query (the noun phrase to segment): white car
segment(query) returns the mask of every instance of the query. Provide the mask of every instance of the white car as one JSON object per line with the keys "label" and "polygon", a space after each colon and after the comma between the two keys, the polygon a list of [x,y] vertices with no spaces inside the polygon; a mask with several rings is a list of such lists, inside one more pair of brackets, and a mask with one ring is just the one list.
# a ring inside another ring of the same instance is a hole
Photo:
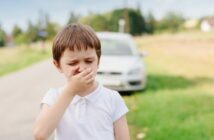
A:
{"label": "white car", "polygon": [[138,50],[132,39],[131,35],[124,33],[102,32],[97,32],[97,35],[100,40],[101,44],[102,55],[101,55],[99,68],[97,74],[97,78],[96,76],[97,81],[101,83],[105,86],[118,91],[121,92],[128,92],[141,90],[145,88],[146,84],[146,77],[145,68],[142,55]]}

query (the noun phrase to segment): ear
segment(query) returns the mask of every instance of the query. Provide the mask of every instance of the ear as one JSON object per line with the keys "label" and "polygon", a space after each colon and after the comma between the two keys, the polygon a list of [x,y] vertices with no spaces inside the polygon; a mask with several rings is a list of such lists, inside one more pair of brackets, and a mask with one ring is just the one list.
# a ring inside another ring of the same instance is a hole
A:
{"label": "ear", "polygon": [[61,68],[60,63],[59,63],[55,60],[53,60],[53,63],[54,65],[60,73],[62,73],[62,69]]}

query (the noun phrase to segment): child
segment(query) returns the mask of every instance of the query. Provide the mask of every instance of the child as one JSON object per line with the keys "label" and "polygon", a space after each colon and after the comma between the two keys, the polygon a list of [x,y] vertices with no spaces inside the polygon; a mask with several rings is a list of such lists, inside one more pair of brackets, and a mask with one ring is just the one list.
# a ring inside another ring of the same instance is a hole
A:
{"label": "child", "polygon": [[88,26],[80,24],[73,24],[67,26],[60,32],[56,36],[53,43],[52,54],[53,52],[53,63],[60,72],[64,74],[67,80],[66,84],[62,87],[57,89],[50,89],[44,97],[41,103],[42,109],[35,123],[34,130],[34,136],[36,140],[46,140],[55,129],[55,140],[130,140],[127,122],[125,115],[128,111],[128,109],[118,92],[104,87],[95,81],[95,78],[98,67],[101,54],[101,47],[100,42],[93,30]]}

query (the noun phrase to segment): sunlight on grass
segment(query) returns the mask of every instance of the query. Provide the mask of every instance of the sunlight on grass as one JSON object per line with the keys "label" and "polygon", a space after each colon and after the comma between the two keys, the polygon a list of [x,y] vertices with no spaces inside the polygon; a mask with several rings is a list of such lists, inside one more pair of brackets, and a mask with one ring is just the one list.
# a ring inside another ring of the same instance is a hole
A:
{"label": "sunlight on grass", "polygon": [[24,46],[12,47],[4,48],[0,48],[0,57],[1,55],[0,64],[0,76],[2,76],[18,70],[28,66],[34,63],[49,58],[51,55],[49,47],[48,49],[47,47],[45,51],[38,47],[37,44],[32,47]]}
{"label": "sunlight on grass", "polygon": [[142,92],[138,92],[130,96],[125,96],[124,98],[130,109],[128,116],[128,120],[131,132],[132,140],[142,139],[147,140],[210,140],[214,139],[214,87],[214,76],[213,72],[214,64],[214,38],[213,33],[202,33],[195,32],[191,33],[167,34],[135,38],[136,42],[142,50],[147,50],[149,55],[145,58],[148,74],[148,85],[146,90]]}

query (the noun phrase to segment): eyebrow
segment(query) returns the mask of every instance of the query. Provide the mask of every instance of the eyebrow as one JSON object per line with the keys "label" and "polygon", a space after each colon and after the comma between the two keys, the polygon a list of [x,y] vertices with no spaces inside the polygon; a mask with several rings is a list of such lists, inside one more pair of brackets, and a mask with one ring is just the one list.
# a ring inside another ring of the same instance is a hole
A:
{"label": "eyebrow", "polygon": [[[95,59],[93,56],[92,57],[88,57],[84,58],[84,60],[87,59]],[[79,59],[68,59],[68,61],[77,61]]]}
{"label": "eyebrow", "polygon": [[84,58],[87,59],[94,59],[94,57],[86,57],[88,58]]}

